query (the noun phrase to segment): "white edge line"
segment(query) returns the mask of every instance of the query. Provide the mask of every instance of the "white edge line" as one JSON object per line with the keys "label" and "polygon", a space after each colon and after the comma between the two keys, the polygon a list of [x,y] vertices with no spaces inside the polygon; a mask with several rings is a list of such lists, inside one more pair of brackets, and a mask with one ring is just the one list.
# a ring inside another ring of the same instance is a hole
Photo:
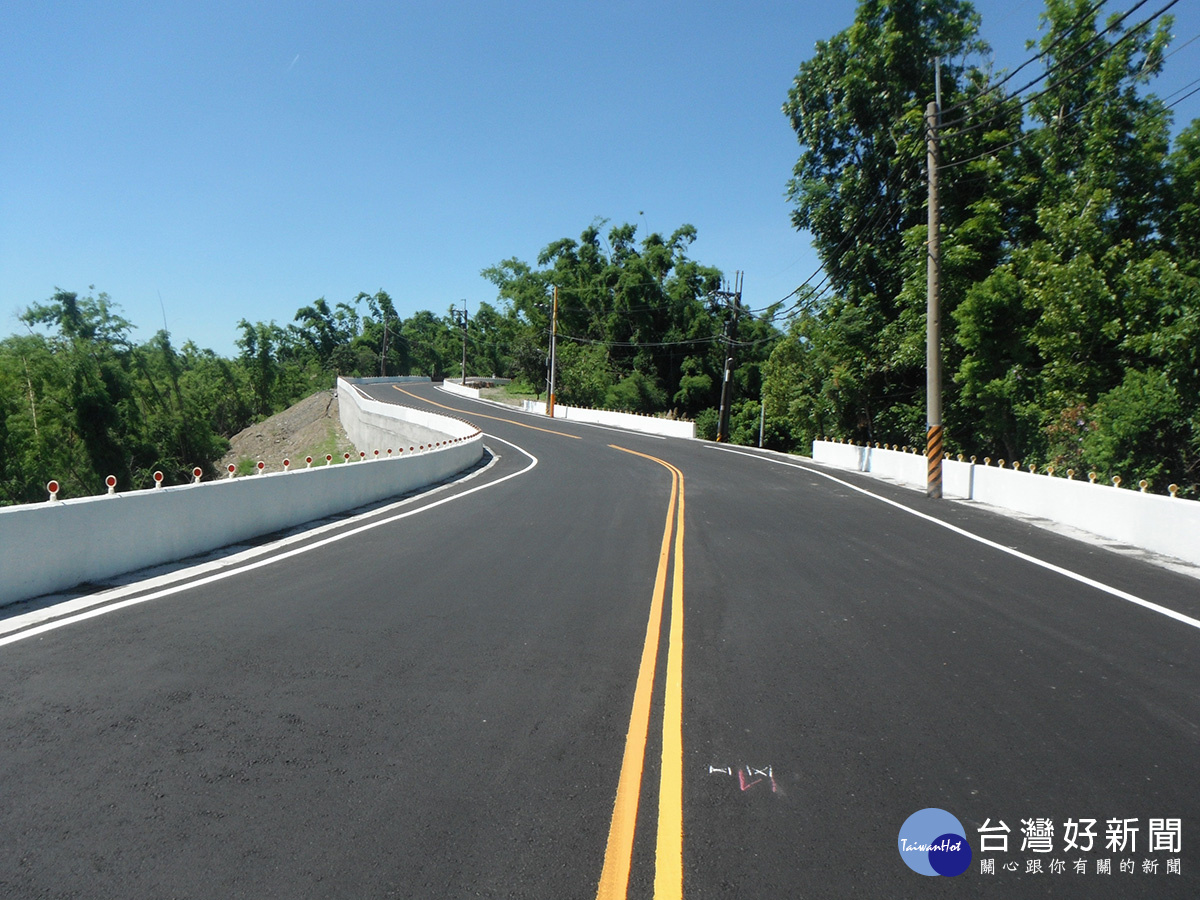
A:
{"label": "white edge line", "polygon": [[486,465],[462,477],[425,489],[415,489],[402,498],[347,517],[336,513],[313,520],[324,524],[306,523],[287,529],[283,536],[264,544],[243,546],[248,539],[199,555],[199,561],[185,564],[157,575],[145,574],[176,563],[170,562],[115,576],[113,586],[94,593],[58,601],[31,611],[0,619],[0,635],[16,632],[48,620],[65,616],[74,612],[111,603],[122,598],[174,584],[206,573],[238,567],[250,560],[277,552],[282,548],[307,541],[326,533],[351,526],[356,522],[383,515],[462,486],[482,476],[496,464],[498,458],[494,456]]}
{"label": "white edge line", "polygon": [[812,467],[725,447],[713,447],[719,450],[783,466],[797,469],[826,478],[852,490],[870,497],[996,550],[1056,573],[1105,593],[1163,615],[1200,630],[1200,620],[1142,598],[1010,547],[1003,545],[911,508]]}
{"label": "white edge line", "polygon": [[443,498],[423,506],[371,522],[294,549],[231,569],[224,570],[194,581],[91,609],[76,615],[58,619],[23,631],[0,638],[1,647],[116,611],[200,587],[281,561],[426,511],[485,489],[493,487],[530,471],[538,465],[538,459],[527,451],[513,443],[493,435],[486,435],[512,447],[532,460],[525,468],[498,479]]}

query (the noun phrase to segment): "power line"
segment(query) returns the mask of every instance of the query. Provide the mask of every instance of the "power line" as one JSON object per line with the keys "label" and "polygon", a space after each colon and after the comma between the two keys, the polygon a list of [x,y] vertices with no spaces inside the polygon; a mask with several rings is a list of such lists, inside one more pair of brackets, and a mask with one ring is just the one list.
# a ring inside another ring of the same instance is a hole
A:
{"label": "power line", "polygon": [[[1034,128],[1021,133],[1019,137],[971,157],[942,165],[938,168],[944,170],[960,167],[982,159],[989,158],[1002,151],[1023,143],[1045,133],[1045,129]],[[1119,85],[1098,95],[1071,114],[1062,118],[1060,122],[1076,121],[1106,101],[1113,95],[1121,91],[1123,87]],[[1196,93],[1195,89],[1169,105],[1165,101],[1195,85],[1200,84],[1200,79],[1195,79],[1183,87],[1162,98],[1155,98],[1164,103],[1164,112],[1178,105]]]}
{"label": "power line", "polygon": [[[1136,36],[1139,31],[1164,14],[1180,0],[1171,0],[1165,6],[1128,30],[1117,40],[1104,48],[1042,90],[1021,100],[1010,112],[1022,111],[1036,101],[1064,85],[1073,77],[1086,69],[1103,57],[1112,53],[1125,42]],[[998,101],[979,113],[981,120],[967,127],[943,134],[943,139],[948,140],[961,137],[989,126],[993,120],[988,114],[1003,107],[1007,101],[1016,99],[1022,91],[1042,80],[1090,46],[1122,22],[1135,10],[1149,1],[1140,0],[1137,4],[1080,48],[1070,57],[1047,70],[1042,76],[1017,90],[1006,100]],[[944,126],[948,128],[968,120],[966,116]]]}
{"label": "power line", "polygon": [[[883,229],[890,229],[908,214],[909,210],[901,203],[891,210],[890,217],[888,205],[878,204],[865,223],[861,217],[847,230],[829,255],[834,256],[844,251],[852,240],[856,240],[875,229],[885,219],[882,225]],[[901,168],[892,172],[881,186],[881,193],[886,196],[889,192],[902,193],[919,185],[919,181]],[[785,303],[809,286],[814,278],[824,272],[824,276],[814,291],[819,292],[832,278],[832,274],[823,263],[794,290],[772,305]],[[896,156],[903,165],[904,149],[901,140],[896,143]],[[806,300],[800,300],[782,314],[788,316],[805,304]],[[909,165],[917,165],[917,159],[909,159]]]}
{"label": "power line", "polygon": [[[1200,87],[1198,87],[1168,106],[1167,109],[1171,109],[1198,93],[1200,93]],[[1194,85],[1197,82],[1193,82]]]}
{"label": "power line", "polygon": [[1200,38],[1200,32],[1186,41],[1164,56],[1164,61],[1172,57]]}
{"label": "power line", "polygon": [[[1021,101],[1012,111],[1021,110],[1060,86],[1104,55],[1112,53],[1120,44],[1136,35],[1140,30],[1171,8],[1178,0],[1172,1],[1146,19],[1129,29],[1121,38],[1045,89]],[[939,168],[948,169],[959,167],[983,159],[992,157],[1005,150],[1022,144],[1036,136],[1044,133],[1043,129],[1035,128],[1021,133],[1017,138],[968,158],[944,164]],[[1075,121],[1124,88],[1120,84],[1094,97],[1071,114],[1060,117],[1059,122]],[[985,121],[943,137],[947,139],[959,137],[987,126],[991,121]],[[1146,0],[1141,1],[1113,25],[1118,24]],[[1169,109],[1188,97],[1184,97],[1164,109]],[[1096,37],[1102,36],[1114,26],[1110,27]]]}
{"label": "power line", "polygon": [[[723,340],[723,335],[673,341],[657,341],[653,342],[641,341],[616,341],[588,338],[580,336],[569,335],[559,332],[557,338],[583,344],[628,348],[655,347],[687,346],[713,343]],[[543,333],[549,336],[549,330],[545,329]]]}
{"label": "power line", "polygon": [[[1160,98],[1164,102],[1177,95],[1200,83],[1200,78],[1197,78],[1172,93]],[[1172,108],[1194,95],[1198,91],[1192,90],[1184,96],[1180,98],[1166,107],[1168,109]]]}
{"label": "power line", "polygon": [[[1055,62],[1039,76],[1011,92],[1008,97],[992,104],[993,108],[1001,107],[1008,99],[1017,97],[1026,90],[1054,74],[1060,69],[1068,65],[1111,31],[1120,26],[1122,22],[1150,0],[1139,0],[1136,4],[1102,30],[1098,32],[1064,58]],[[1104,49],[1067,75],[1069,77],[1089,65],[1101,56],[1111,51],[1117,44],[1107,45]],[[1160,15],[1178,0],[1173,0],[1169,5],[1158,13],[1128,30],[1121,40],[1123,40]],[[1082,22],[1083,15],[1056,40],[1055,44],[1070,36]],[[977,116],[965,117],[952,121],[943,123],[943,128],[947,129]],[[1045,56],[1045,52],[1023,62],[1022,67]],[[964,100],[956,109],[970,104]],[[1044,91],[1030,99],[1035,99],[1045,93]],[[1102,2],[1091,11],[1098,9]],[[984,95],[991,92],[991,87]]]}
{"label": "power line", "polygon": [[[996,91],[1026,67],[1042,59],[1054,51],[1061,42],[1067,39],[1085,20],[1094,21],[1095,14],[1108,0],[1098,0],[1094,4],[1078,16],[1073,24],[1061,34],[1044,50],[1023,62],[1003,78],[993,84],[976,97],[961,101],[942,110],[943,116],[967,107],[972,103]],[[1026,87],[1039,81],[1047,75],[1043,75]]]}
{"label": "power line", "polygon": [[[1138,2],[1068,55],[1051,66],[1037,78],[1028,82],[1008,97],[983,110],[984,115],[1006,108],[1009,115],[1019,112],[1051,91],[1060,87],[1103,57],[1110,54],[1172,8],[1179,0],[1172,0],[1144,20],[1131,27],[1122,36],[1059,77],[1045,89],[1012,105],[1022,92],[1065,69],[1107,35],[1116,29],[1149,0]],[[963,109],[996,91],[1027,66],[1049,55],[1104,5],[1105,0],[1099,0],[1078,16],[1069,28],[1044,49],[976,97],[949,107],[948,112]],[[809,288],[808,295],[793,304],[782,314],[786,318],[804,306],[823,303],[829,293],[827,286],[832,280],[832,272],[822,265],[798,287],[778,302],[784,303]],[[875,229],[886,212],[884,207],[865,218],[860,217],[844,235],[830,255],[836,255],[852,241]],[[965,160],[942,164],[939,168],[948,169],[986,158],[1025,141],[1041,132],[1032,130],[1011,141]],[[993,124],[992,119],[942,135],[943,140],[957,138]],[[1073,113],[1073,119],[1083,115],[1121,87],[1117,87],[1096,98]],[[906,141],[913,140],[915,152],[920,136],[904,137],[896,141],[896,157],[902,160],[907,155]],[[895,172],[883,184],[884,195],[894,188],[902,194],[907,186],[894,181],[901,172]],[[893,227],[910,211],[902,208],[888,217],[884,229]],[[1198,34],[1164,57],[1164,61],[1199,38]],[[1167,107],[1172,108],[1200,91],[1199,86]],[[1197,84],[1198,79],[1171,95],[1167,99]],[[824,275],[814,288],[811,283],[823,270]],[[967,116],[949,124],[962,124]]]}
{"label": "power line", "polygon": [[[786,316],[806,305],[821,302],[828,294],[827,287],[833,279],[832,272],[825,270],[824,276],[812,290],[809,296],[795,303],[784,315]],[[887,207],[882,207],[870,216],[870,220],[863,225],[848,232],[837,249],[843,249],[851,238],[858,238],[873,230],[880,221],[880,217],[887,214]],[[909,209],[899,205],[886,219],[882,226],[886,230],[896,225],[909,214]],[[825,268],[821,267],[808,280],[780,302],[785,301],[811,285],[811,280]]]}

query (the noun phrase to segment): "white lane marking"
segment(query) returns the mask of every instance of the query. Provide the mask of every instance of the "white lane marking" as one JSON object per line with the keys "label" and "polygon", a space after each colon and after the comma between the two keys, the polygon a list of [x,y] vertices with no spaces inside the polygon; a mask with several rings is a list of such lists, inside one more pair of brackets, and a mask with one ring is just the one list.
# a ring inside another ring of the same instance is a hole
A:
{"label": "white lane marking", "polygon": [[1200,620],[1189,616],[1054,564],[990,540],[877,494],[815,468],[725,447],[711,447],[727,452],[804,471],[825,478],[859,493],[873,498],[905,512],[996,550],[1043,568],[1118,598],[1168,617],[1200,630]]}
{"label": "white lane marking", "polygon": [[[530,464],[520,470],[498,479],[449,496],[417,508],[371,522],[274,556],[222,571],[194,581],[91,609],[73,616],[58,619],[27,630],[0,638],[0,647],[15,643],[106,614],[210,584],[270,565],[392,523],[495,486],[529,472],[538,465],[538,459],[527,451],[511,442],[492,435],[485,436],[507,444],[530,459]],[[377,516],[378,511],[363,516]]]}

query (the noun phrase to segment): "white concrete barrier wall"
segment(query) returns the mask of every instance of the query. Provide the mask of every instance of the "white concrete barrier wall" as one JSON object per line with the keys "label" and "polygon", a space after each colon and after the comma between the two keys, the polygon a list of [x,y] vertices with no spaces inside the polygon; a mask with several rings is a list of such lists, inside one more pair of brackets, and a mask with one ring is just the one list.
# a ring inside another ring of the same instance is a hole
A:
{"label": "white concrete barrier wall", "polygon": [[[695,438],[695,424],[691,422],[606,410],[597,410],[567,406],[555,403],[554,417],[559,419],[612,426],[628,430],[671,437]],[[543,401],[522,400],[522,407],[525,411],[545,414],[547,404]]]}
{"label": "white concrete barrier wall", "polygon": [[[0,605],[187,557],[382,500],[439,482],[477,463],[483,454],[482,434],[464,422],[447,418],[435,448],[376,460],[365,444],[371,461],[346,463],[183,486],[139,491],[50,503],[0,508]],[[395,407],[398,415],[429,422],[427,413]]]}
{"label": "white concrete barrier wall", "polygon": [[[1200,565],[1200,502],[1157,495],[1112,486],[948,459],[943,464],[943,492],[946,497],[969,499],[1068,525],[1100,536]],[[926,484],[925,459],[923,455],[816,440],[813,445],[813,461],[887,477],[922,489]]]}
{"label": "white concrete barrier wall", "polygon": [[1200,564],[1200,502],[1120,488],[1114,486],[976,465],[974,469],[974,499],[994,505],[1049,519],[1118,541]]}
{"label": "white concrete barrier wall", "polygon": [[[400,379],[350,379],[338,378],[339,413],[347,435],[356,448],[369,454],[375,449],[419,447],[447,439],[466,436],[475,432],[475,427],[464,420],[401,405],[407,398],[397,391],[395,403],[387,403],[373,399],[356,389],[355,385],[389,383]],[[421,381],[428,383],[429,378],[404,380],[408,382]]]}
{"label": "white concrete barrier wall", "polygon": [[467,387],[449,379],[445,379],[442,384],[442,388],[448,392],[461,396],[477,399],[481,398],[481,389]]}
{"label": "white concrete barrier wall", "polygon": [[870,473],[915,486],[924,486],[926,481],[925,457],[902,452],[831,442],[814,442],[813,460],[866,473]]}

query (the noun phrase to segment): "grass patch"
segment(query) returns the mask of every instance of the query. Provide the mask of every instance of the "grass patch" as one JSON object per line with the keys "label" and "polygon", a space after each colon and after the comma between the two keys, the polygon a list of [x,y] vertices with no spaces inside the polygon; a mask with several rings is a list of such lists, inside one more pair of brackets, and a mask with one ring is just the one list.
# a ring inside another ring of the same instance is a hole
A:
{"label": "grass patch", "polygon": [[350,449],[349,442],[342,441],[333,420],[331,418],[326,424],[326,436],[308,455],[312,455],[315,461],[324,461],[325,455],[332,455],[335,459],[340,459],[345,450]]}
{"label": "grass patch", "polygon": [[506,395],[515,399],[538,399],[539,395],[526,381],[518,379],[511,382],[503,388]]}

